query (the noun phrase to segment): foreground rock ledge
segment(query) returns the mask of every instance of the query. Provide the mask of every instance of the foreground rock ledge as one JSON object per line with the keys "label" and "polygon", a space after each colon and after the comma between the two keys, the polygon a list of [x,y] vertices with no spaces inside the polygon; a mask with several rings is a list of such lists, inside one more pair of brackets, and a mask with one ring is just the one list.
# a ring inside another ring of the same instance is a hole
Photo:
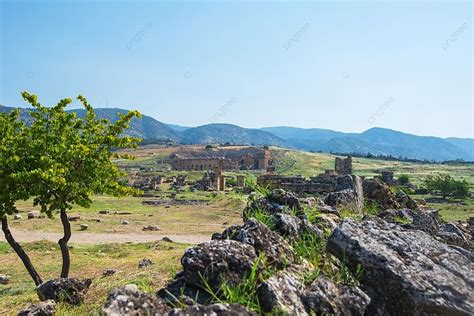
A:
{"label": "foreground rock ledge", "polygon": [[470,315],[474,309],[474,272],[473,254],[468,251],[456,249],[436,240],[425,232],[405,229],[381,220],[367,220],[360,223],[348,218],[338,226],[330,237],[327,244],[327,250],[346,263],[353,273],[359,263],[363,268],[363,275],[361,281],[362,288],[372,299],[368,309],[369,314],[416,315],[422,314],[439,315]]}

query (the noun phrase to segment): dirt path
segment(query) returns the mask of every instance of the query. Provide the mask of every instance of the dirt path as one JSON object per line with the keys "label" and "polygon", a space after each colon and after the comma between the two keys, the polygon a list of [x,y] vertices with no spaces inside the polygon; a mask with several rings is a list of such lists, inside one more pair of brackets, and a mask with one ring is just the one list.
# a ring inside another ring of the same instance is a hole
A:
{"label": "dirt path", "polygon": [[[119,243],[132,242],[137,243],[159,241],[165,236],[176,242],[194,244],[202,243],[210,240],[210,236],[200,235],[174,235],[152,234],[126,234],[104,233],[74,232],[69,243],[89,244],[110,243]],[[45,240],[56,242],[62,237],[62,234],[56,233],[37,231],[25,231],[12,229],[12,234],[18,242],[29,242]],[[0,241],[5,241],[3,234],[0,234]]]}

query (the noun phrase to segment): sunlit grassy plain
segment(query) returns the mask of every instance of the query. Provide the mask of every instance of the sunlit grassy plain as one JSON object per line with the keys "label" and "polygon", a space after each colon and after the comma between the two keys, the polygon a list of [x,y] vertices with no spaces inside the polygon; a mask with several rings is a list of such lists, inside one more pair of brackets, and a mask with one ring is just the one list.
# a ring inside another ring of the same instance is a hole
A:
{"label": "sunlit grassy plain", "polygon": [[[192,192],[188,189],[177,193],[177,200],[185,201],[194,200],[194,204],[182,204],[171,202],[169,196],[171,192],[169,186],[165,185],[155,198],[135,197],[118,198],[106,196],[94,196],[91,208],[74,207],[69,215],[80,215],[82,220],[72,223],[73,233],[77,233],[80,223],[89,224],[88,233],[117,233],[150,234],[155,232],[143,232],[142,228],[147,225],[156,225],[162,229],[155,234],[192,235],[210,236],[214,232],[220,232],[229,225],[241,223],[241,213],[246,200],[244,195],[233,192],[228,192],[215,195],[209,192]],[[151,293],[166,283],[172,273],[180,268],[179,259],[187,245],[174,243],[156,242],[158,243],[91,245],[74,244],[72,251],[72,276],[85,277],[94,277],[94,282],[84,304],[74,309],[60,304],[59,315],[74,315],[97,314],[109,290],[128,283],[137,283],[142,290]],[[474,165],[457,165],[423,164],[379,160],[353,157],[354,174],[370,177],[378,174],[380,170],[393,170],[396,178],[401,174],[407,174],[413,183],[420,185],[427,176],[440,172],[449,174],[457,179],[466,179],[474,191]],[[0,274],[11,274],[12,280],[9,285],[0,285],[0,315],[16,315],[19,309],[35,299],[34,285],[18,259],[6,243],[0,242]],[[334,167],[334,155],[319,153],[309,153],[276,148],[271,148],[274,162],[277,166],[277,172],[286,175],[301,175],[309,178]],[[136,160],[118,162],[121,166],[154,168],[154,174],[171,175],[185,174],[184,172],[170,171],[166,159],[177,147],[150,146],[131,153],[137,156]],[[60,269],[60,254],[55,243],[47,242],[37,242],[24,245],[44,279],[58,277]],[[12,228],[29,231],[62,232],[61,225],[57,217],[31,220],[26,220],[26,212],[35,209],[29,200],[17,203],[25,219],[18,221],[10,221]],[[432,207],[439,209],[443,219],[447,221],[465,219],[474,215],[474,199],[466,199],[461,201],[454,201],[430,203]],[[144,270],[138,268],[138,261],[143,258],[150,258],[156,264]],[[255,178],[261,171],[238,171],[226,173],[227,175],[246,174],[248,178]],[[102,271],[107,268],[119,269],[119,274],[106,278],[101,277]],[[159,199],[166,202],[158,206],[143,205],[142,201]],[[189,174],[191,180],[199,179],[204,172],[193,172]],[[98,213],[102,210],[109,210],[112,214],[102,215]],[[130,212],[130,215],[118,215],[113,212]],[[129,221],[129,225],[121,225],[123,220]],[[101,218],[101,223],[95,222],[94,218]],[[415,198],[426,198],[431,196],[415,196]],[[170,208],[164,205],[169,202]]]}

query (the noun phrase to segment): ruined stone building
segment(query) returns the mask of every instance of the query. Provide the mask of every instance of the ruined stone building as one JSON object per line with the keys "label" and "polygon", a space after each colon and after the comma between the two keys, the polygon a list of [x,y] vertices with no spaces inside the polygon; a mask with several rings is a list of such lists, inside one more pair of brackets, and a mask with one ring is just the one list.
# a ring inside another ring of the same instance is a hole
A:
{"label": "ruined stone building", "polygon": [[338,178],[343,175],[352,174],[352,160],[350,156],[344,159],[336,157],[335,164],[335,170],[327,170],[323,173],[308,179],[301,176],[283,176],[275,174],[272,172],[259,176],[257,180],[257,184],[272,190],[280,188],[289,191],[300,193],[314,193],[335,192],[338,188]]}
{"label": "ruined stone building", "polygon": [[209,170],[204,174],[203,178],[196,182],[194,186],[196,189],[205,191],[214,190],[220,191],[224,191],[226,186],[225,176],[223,174],[221,169],[216,169],[214,170]]}
{"label": "ruined stone building", "polygon": [[265,170],[270,164],[271,155],[269,150],[265,148],[248,147],[247,147],[229,149],[223,148],[198,151],[182,151],[175,153],[170,157],[173,170],[194,170],[199,171],[219,169],[224,170]]}

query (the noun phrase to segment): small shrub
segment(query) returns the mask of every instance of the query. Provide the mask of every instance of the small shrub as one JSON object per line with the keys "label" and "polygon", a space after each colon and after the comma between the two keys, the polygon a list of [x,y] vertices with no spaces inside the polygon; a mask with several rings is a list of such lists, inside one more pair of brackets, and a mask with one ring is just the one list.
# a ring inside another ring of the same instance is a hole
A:
{"label": "small shrub", "polygon": [[410,179],[408,175],[404,174],[403,174],[398,177],[398,183],[401,185],[406,185],[410,183]]}
{"label": "small shrub", "polygon": [[433,194],[440,194],[445,200],[447,197],[462,198],[466,198],[469,194],[469,183],[465,180],[456,180],[448,174],[438,174],[434,176],[429,176],[425,181],[425,185],[428,190]]}

